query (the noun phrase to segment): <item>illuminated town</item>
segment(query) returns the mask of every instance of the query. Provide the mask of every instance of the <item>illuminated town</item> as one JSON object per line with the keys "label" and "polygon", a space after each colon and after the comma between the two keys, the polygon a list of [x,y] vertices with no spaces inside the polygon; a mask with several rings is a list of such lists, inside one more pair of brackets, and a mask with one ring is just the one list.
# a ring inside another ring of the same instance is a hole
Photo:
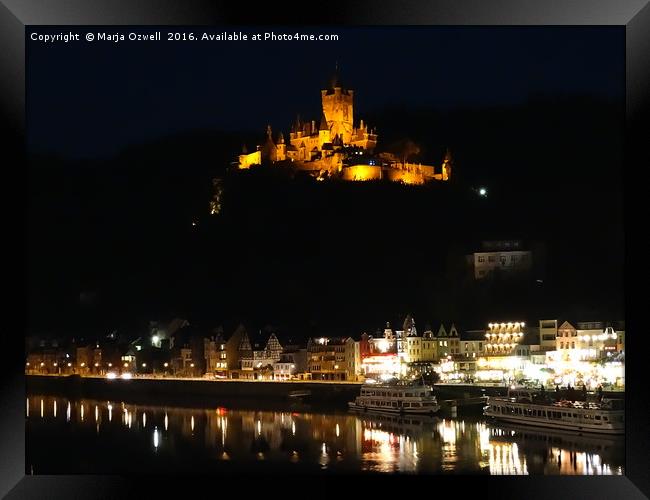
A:
{"label": "illuminated town", "polygon": [[147,335],[129,340],[111,334],[107,338],[91,342],[40,341],[31,347],[26,363],[26,374],[77,375],[92,377],[119,378],[144,377],[199,378],[208,380],[295,381],[320,381],[362,383],[377,383],[393,379],[416,379],[427,373],[435,372],[440,383],[503,386],[522,383],[537,387],[583,387],[592,392],[599,387],[614,391],[624,390],[625,330],[622,322],[576,321],[544,319],[531,326],[522,321],[493,321],[481,329],[459,330],[454,323],[438,325],[435,329],[418,327],[410,314],[397,329],[389,325],[373,334],[361,333],[358,338],[333,336],[307,339],[306,345],[280,340],[275,333],[252,340],[242,324],[227,338],[220,332],[215,335],[197,333],[186,320],[177,319],[165,325],[153,325]]}

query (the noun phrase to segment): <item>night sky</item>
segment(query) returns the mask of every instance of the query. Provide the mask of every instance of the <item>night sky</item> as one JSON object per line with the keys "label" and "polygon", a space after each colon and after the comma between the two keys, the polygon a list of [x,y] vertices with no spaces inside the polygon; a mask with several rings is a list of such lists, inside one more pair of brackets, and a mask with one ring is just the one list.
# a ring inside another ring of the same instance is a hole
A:
{"label": "night sky", "polygon": [[[451,109],[459,107],[483,107],[519,104],[534,95],[585,95],[621,99],[624,94],[624,30],[616,28],[402,28],[324,29],[304,29],[301,33],[338,33],[341,41],[327,42],[114,42],[103,41],[50,44],[28,41],[27,80],[29,126],[27,139],[32,150],[60,152],[71,157],[100,157],[114,154],[128,145],[182,131],[208,128],[222,130],[264,130],[267,123],[287,133],[297,114],[319,120],[320,92],[338,62],[344,84],[356,90],[356,118],[390,107]],[[274,31],[294,33],[294,28]],[[43,33],[59,33],[55,30],[39,30]],[[250,33],[260,30],[242,29]]]}
{"label": "night sky", "polygon": [[[623,247],[621,171],[624,117],[624,32],[623,28],[445,28],[317,29],[340,34],[339,42],[104,42],[45,45],[27,41],[27,134],[30,153],[29,278],[31,333],[95,337],[116,329],[129,335],[143,334],[148,321],[185,317],[205,332],[223,324],[228,335],[240,320],[253,330],[266,326],[299,339],[312,334],[361,334],[414,313],[419,326],[455,321],[460,328],[481,328],[489,321],[536,321],[542,317],[576,320],[621,319]],[[320,94],[338,63],[344,85],[355,90],[355,119],[377,126],[380,148],[394,140],[410,138],[422,146],[422,160],[439,163],[445,148],[450,147],[456,160],[453,183],[427,188],[317,183],[278,178],[266,173],[244,179],[224,173],[244,141],[251,149],[268,125],[287,134],[298,112],[305,119],[320,119]],[[522,238],[528,248],[542,249],[530,281],[484,285],[472,282],[463,270],[464,257],[485,239]],[[225,179],[224,212],[218,219],[207,214],[213,176]],[[487,186],[489,197],[479,198],[473,188]]]}

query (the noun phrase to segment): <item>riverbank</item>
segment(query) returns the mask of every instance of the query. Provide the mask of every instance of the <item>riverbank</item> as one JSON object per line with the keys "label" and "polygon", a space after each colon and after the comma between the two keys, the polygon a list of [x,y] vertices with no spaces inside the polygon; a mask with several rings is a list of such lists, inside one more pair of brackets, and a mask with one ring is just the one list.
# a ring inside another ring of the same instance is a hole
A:
{"label": "riverbank", "polygon": [[[60,376],[48,375],[26,375],[26,390],[28,394],[43,394],[82,398],[90,398],[146,404],[192,407],[236,406],[242,408],[265,408],[271,410],[313,409],[318,410],[347,410],[347,402],[353,400],[358,394],[362,384],[357,382],[303,381],[281,381],[216,380],[169,378],[156,378],[108,379],[103,377]],[[435,384],[435,392],[443,407],[454,406],[463,407],[462,401],[475,399],[481,396],[505,395],[508,388],[501,386],[484,386],[469,384]],[[624,398],[624,393],[603,393],[607,397]]]}
{"label": "riverbank", "polygon": [[358,395],[361,383],[339,382],[286,382],[229,380],[219,381],[196,379],[163,378],[159,379],[150,378],[114,379],[95,377],[26,375],[26,390],[28,394],[48,394],[79,398],[81,397],[148,404],[171,405],[184,407],[227,406],[235,403],[240,407],[263,407],[271,409],[291,409],[307,406],[322,409],[348,408],[346,403]]}

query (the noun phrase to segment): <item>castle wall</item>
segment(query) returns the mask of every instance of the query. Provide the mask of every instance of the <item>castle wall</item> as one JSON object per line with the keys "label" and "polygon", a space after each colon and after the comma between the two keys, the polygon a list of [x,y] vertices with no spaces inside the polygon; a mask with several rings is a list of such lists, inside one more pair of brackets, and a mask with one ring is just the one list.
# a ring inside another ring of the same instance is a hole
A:
{"label": "castle wall", "polygon": [[405,170],[394,168],[385,169],[385,174],[388,179],[393,182],[401,182],[407,184],[413,184],[417,185],[425,183],[425,177],[420,173],[412,171]]}
{"label": "castle wall", "polygon": [[247,154],[243,154],[239,156],[239,169],[245,169],[250,168],[251,165],[257,165],[261,164],[261,151],[258,150],[252,153]]}
{"label": "castle wall", "polygon": [[356,181],[381,180],[382,176],[382,170],[381,166],[367,165],[362,164],[358,165],[353,165],[343,169],[343,180]]}

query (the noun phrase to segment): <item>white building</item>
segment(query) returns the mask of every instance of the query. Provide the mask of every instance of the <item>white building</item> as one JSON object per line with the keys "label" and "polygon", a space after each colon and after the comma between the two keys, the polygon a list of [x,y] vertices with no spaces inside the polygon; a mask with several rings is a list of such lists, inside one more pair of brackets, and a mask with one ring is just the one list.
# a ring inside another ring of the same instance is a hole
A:
{"label": "white building", "polygon": [[532,267],[532,252],[523,249],[521,241],[515,240],[509,240],[505,241],[489,241],[483,242],[482,250],[474,253],[468,257],[474,269],[474,278],[478,280],[487,278],[496,271],[508,273],[529,271]]}
{"label": "white building", "polygon": [[556,349],[556,341],[558,334],[558,322],[557,318],[552,320],[539,320],[539,344],[542,350],[551,350]]}

